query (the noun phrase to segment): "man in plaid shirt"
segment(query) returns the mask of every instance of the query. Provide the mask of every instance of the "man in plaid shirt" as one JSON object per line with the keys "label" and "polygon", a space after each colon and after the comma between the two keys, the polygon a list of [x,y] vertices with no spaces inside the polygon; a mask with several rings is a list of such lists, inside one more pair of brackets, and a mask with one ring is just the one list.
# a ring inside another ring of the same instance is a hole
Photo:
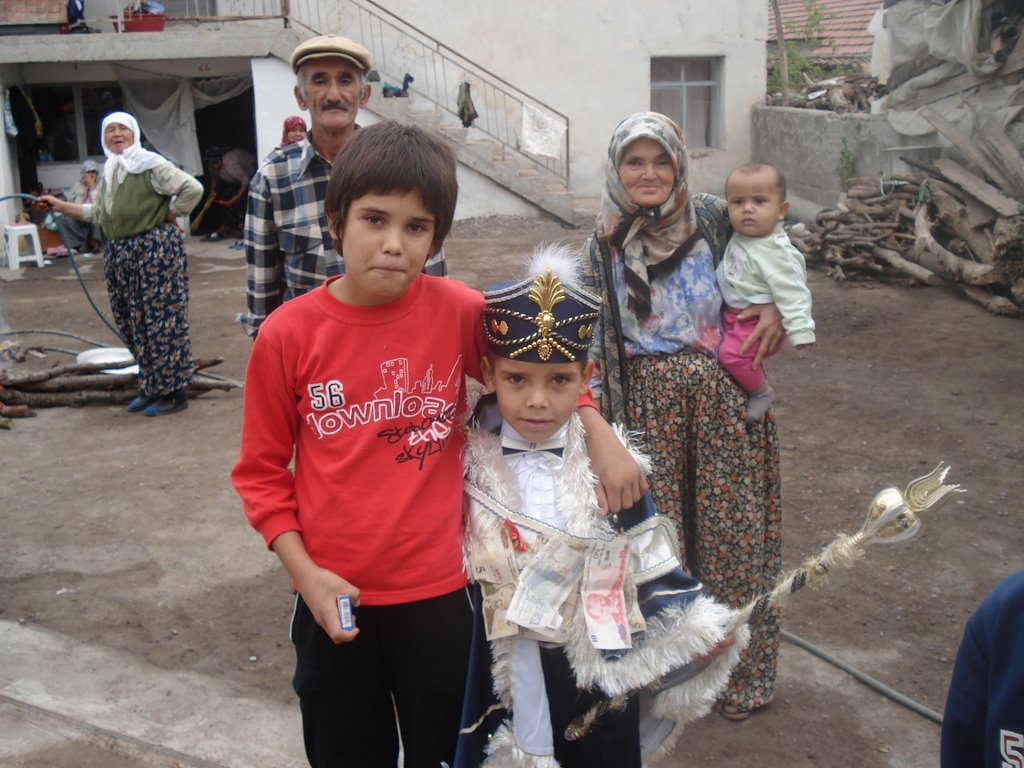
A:
{"label": "man in plaid shirt", "polygon": [[[300,108],[310,112],[311,129],[304,140],[273,151],[252,179],[243,234],[248,268],[247,293],[248,313],[239,318],[246,331],[254,337],[266,316],[283,302],[313,289],[328,277],[344,273],[344,261],[334,249],[323,207],[332,161],[359,126],[355,122],[359,109],[367,105],[371,93],[365,77],[373,64],[368,49],[349,39],[331,34],[310,39],[295,47],[290,61],[297,78],[295,96]],[[422,272],[443,277],[447,272],[443,249],[427,261]]]}

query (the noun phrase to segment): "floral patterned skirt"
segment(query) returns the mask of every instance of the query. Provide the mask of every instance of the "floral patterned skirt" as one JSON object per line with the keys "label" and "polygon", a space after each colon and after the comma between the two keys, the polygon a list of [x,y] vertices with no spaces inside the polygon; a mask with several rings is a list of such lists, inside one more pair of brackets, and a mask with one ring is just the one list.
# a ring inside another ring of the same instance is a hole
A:
{"label": "floral patterned skirt", "polygon": [[188,315],[188,284],[187,261],[181,234],[172,224],[166,223],[140,235],[107,240],[104,246],[104,273],[113,317],[123,341],[139,365],[140,392],[151,397],[166,395],[189,386],[193,370]]}
{"label": "floral patterned skirt", "polygon": [[[781,571],[781,489],[777,431],[772,411],[759,423],[747,424],[744,417],[746,394],[712,356],[689,350],[670,355],[633,357],[628,361],[630,426],[641,433],[639,440],[653,461],[652,492],[657,511],[675,521],[687,567],[716,596],[737,607],[772,588]],[[773,698],[778,652],[779,615],[777,609],[751,620],[751,639],[723,697],[723,702],[742,711],[765,705]]]}

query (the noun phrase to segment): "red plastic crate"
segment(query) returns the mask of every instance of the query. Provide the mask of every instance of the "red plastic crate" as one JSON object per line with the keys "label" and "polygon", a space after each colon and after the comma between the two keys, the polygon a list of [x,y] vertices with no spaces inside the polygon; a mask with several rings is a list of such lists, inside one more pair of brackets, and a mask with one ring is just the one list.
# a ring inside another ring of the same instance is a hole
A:
{"label": "red plastic crate", "polygon": [[[125,13],[123,17],[124,21],[124,32],[146,32],[161,31],[165,29],[166,14],[135,14]],[[119,24],[116,16],[111,16],[110,18],[114,26],[115,31],[119,31]]]}

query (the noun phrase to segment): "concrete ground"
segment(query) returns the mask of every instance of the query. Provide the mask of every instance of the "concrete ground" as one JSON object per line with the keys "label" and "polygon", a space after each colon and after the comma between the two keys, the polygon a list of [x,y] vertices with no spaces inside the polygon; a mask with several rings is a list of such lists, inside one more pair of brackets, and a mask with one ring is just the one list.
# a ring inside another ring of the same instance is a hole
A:
{"label": "concrete ground", "polygon": [[[246,524],[227,476],[237,454],[242,392],[235,390],[196,397],[184,413],[150,420],[110,405],[44,409],[0,432],[0,765],[16,768],[297,768],[304,765],[298,710],[290,685],[293,656],[287,633],[292,596],[282,568]],[[792,597],[783,626],[936,712],[941,710],[963,622],[990,587],[1021,563],[1022,537],[1014,502],[1024,494],[1024,391],[1019,388],[1024,350],[1021,321],[997,318],[939,289],[908,290],[874,283],[838,283],[817,272],[810,274],[819,338],[811,353],[785,351],[769,362],[782,448],[785,564],[789,568],[815,553],[838,532],[857,530],[870,499],[884,486],[903,486],[944,459],[969,493],[927,521],[921,539],[900,547],[872,548],[861,565],[832,575],[829,585]],[[931,768],[938,764],[938,726],[799,648],[783,642],[775,702],[742,724],[711,715],[687,728],[675,753],[650,761],[649,768],[739,765],[863,768]],[[233,319],[244,308],[245,258],[226,244],[189,241],[193,350],[198,357],[224,357],[212,373],[242,380],[250,344]],[[0,270],[0,330],[61,329],[108,344],[114,341],[87,303],[67,258],[42,269]],[[535,242],[558,239],[577,246],[587,234],[542,220],[460,222],[446,246],[453,275],[477,287],[509,277]],[[84,282],[103,311],[107,311],[99,258],[79,259]],[[73,340],[28,334],[25,343],[71,348]],[[25,368],[67,361],[59,351],[45,351],[45,358],[27,357]]]}

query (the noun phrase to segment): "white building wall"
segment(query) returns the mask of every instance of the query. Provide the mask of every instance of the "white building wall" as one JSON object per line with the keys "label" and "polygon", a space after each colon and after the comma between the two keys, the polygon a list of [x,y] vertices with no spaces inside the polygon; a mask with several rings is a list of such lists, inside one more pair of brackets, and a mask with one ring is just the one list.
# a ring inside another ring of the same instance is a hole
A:
{"label": "white building wall", "polygon": [[[577,195],[599,196],[608,139],[613,128],[625,115],[650,108],[650,58],[655,57],[723,57],[721,147],[691,152],[690,187],[696,190],[720,192],[728,171],[751,154],[751,107],[763,102],[765,87],[765,40],[767,5],[763,0],[719,0],[711,6],[674,0],[636,0],[625,5],[611,0],[519,0],[515,3],[480,3],[473,0],[447,0],[443,4],[421,0],[387,0],[388,10],[570,118],[570,187]],[[258,152],[262,158],[278,143],[283,118],[298,111],[293,94],[294,78],[287,64],[273,56],[249,60],[255,91]],[[459,219],[482,215],[519,215],[535,210],[516,196],[461,166]],[[132,62],[135,68],[205,78],[245,68],[243,61],[206,56],[195,59],[168,57],[163,51],[160,62]],[[31,80],[65,82],[110,79],[111,65],[61,63],[32,65]],[[12,169],[13,146],[9,142],[0,153],[0,186],[11,191],[18,183]],[[24,67],[2,67],[0,81],[17,82],[25,79]],[[317,7],[328,15],[346,0],[323,0]],[[338,28],[317,30],[359,37],[359,30]],[[365,125],[378,119],[369,109],[359,119]],[[116,44],[112,44],[113,61],[121,58]],[[114,43],[141,36],[118,35]]]}
{"label": "white building wall", "polygon": [[[748,159],[751,149],[750,108],[763,102],[766,84],[766,54],[767,4],[762,0],[718,0],[713,3],[680,2],[676,0],[558,0],[518,0],[514,3],[481,3],[476,0],[446,0],[443,4],[411,0],[389,0],[382,4],[391,12],[569,117],[571,186],[578,194],[599,195],[609,134],[624,116],[650,108],[650,57],[725,56],[723,76],[723,137],[721,149],[691,153],[691,189],[720,192],[729,169]],[[355,31],[341,31],[357,38]]]}
{"label": "white building wall", "polygon": [[[298,113],[309,123],[309,113],[300,111],[294,96],[295,77],[288,64],[276,58],[252,59],[251,66],[256,116],[258,156],[262,159],[279,144],[284,118]],[[491,215],[527,215],[536,209],[469,168],[460,165],[458,170],[459,196],[455,220]],[[381,118],[370,109],[360,110],[358,121],[360,125],[367,126],[378,122]],[[375,82],[372,86],[374,94],[370,99],[378,98],[380,84]]]}
{"label": "white building wall", "polygon": [[[16,139],[11,137],[4,130],[3,137],[0,141],[0,196],[5,196],[19,191]],[[22,201],[18,199],[10,199],[0,203],[0,227],[9,223],[13,223],[18,213],[22,208]],[[14,85],[21,85],[15,67],[8,65],[0,65],[0,97],[5,93],[7,89]]]}
{"label": "white building wall", "polygon": [[273,57],[252,59],[250,63],[253,85],[257,149],[257,158],[263,159],[280,144],[284,119],[292,115],[300,114],[309,126],[308,113],[301,113],[294,95],[295,77],[289,65],[279,59]]}

